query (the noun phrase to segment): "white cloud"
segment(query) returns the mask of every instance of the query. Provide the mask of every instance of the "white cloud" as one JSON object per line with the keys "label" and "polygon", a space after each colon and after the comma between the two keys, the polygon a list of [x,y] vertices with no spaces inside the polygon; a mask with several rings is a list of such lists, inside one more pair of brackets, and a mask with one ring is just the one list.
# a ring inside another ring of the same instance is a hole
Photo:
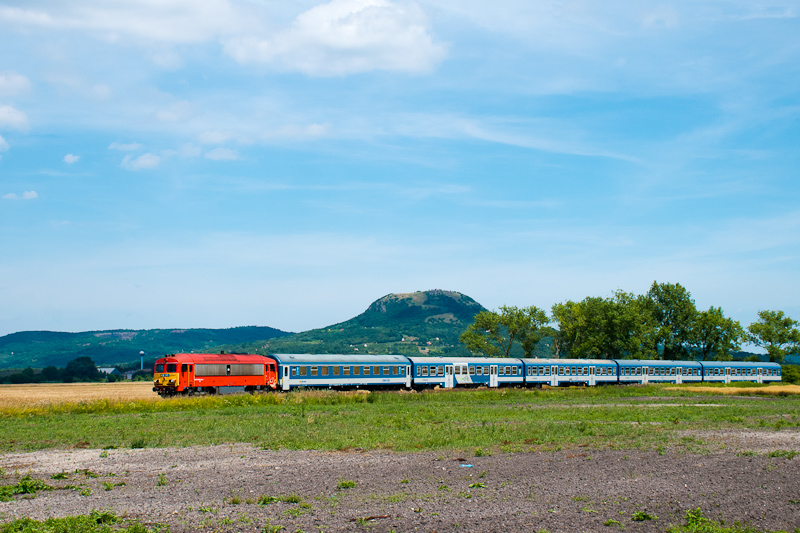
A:
{"label": "white cloud", "polygon": [[0,96],[9,96],[18,94],[29,90],[31,85],[28,78],[15,72],[11,71],[11,72],[0,73]]}
{"label": "white cloud", "polygon": [[201,143],[208,144],[218,144],[223,143],[230,139],[233,136],[229,133],[218,131],[205,131],[198,134],[198,139]]}
{"label": "white cloud", "polygon": [[123,159],[121,166],[129,170],[136,171],[144,169],[151,169],[157,167],[161,161],[161,157],[151,153],[146,153],[133,159],[131,155],[126,155]]}
{"label": "white cloud", "polygon": [[28,118],[25,113],[7,105],[0,105],[0,128],[11,128],[19,130],[26,130],[28,127]]}
{"label": "white cloud", "polygon": [[272,64],[285,69],[317,76],[334,76],[376,70],[384,70],[420,73],[431,71],[446,56],[446,46],[436,42],[430,34],[428,21],[422,9],[414,3],[398,3],[385,0],[334,0],[328,3],[317,6],[299,15],[289,29],[267,37],[239,37],[225,41],[225,52],[239,62]]}
{"label": "white cloud", "polygon": [[20,196],[15,193],[8,193],[2,196],[3,199],[15,200],[20,199],[27,200],[36,199],[39,195],[34,191],[24,191]]}
{"label": "white cloud", "polygon": [[108,85],[104,84],[97,84],[92,87],[91,91],[93,95],[97,98],[101,100],[107,100],[111,98],[113,94],[112,89]]}
{"label": "white cloud", "polygon": [[5,151],[9,149],[9,145],[1,135],[0,137],[0,151]]}
{"label": "white cloud", "polygon": [[81,157],[73,154],[68,154],[64,156],[63,161],[68,164],[72,164],[77,162],[80,158]]}
{"label": "white cloud", "polygon": [[204,155],[208,159],[217,161],[224,160],[235,160],[239,159],[238,153],[234,150],[220,147],[209,151]]}
{"label": "white cloud", "polygon": [[25,8],[13,7],[0,7],[0,22],[4,21],[18,27],[38,27],[50,30],[73,30],[94,32],[99,38],[112,42],[125,37],[149,42],[194,43],[206,41],[222,35],[229,35],[248,30],[252,31],[259,22],[259,17],[254,17],[251,8],[246,5],[235,4],[227,0],[205,0],[201,2],[190,0],[149,0],[117,2],[109,2],[102,0],[88,0],[78,3],[58,3],[44,7]]}
{"label": "white cloud", "polygon": [[133,151],[141,149],[144,146],[136,142],[132,143],[125,144],[123,143],[113,142],[109,145],[108,149],[112,150],[127,151]]}

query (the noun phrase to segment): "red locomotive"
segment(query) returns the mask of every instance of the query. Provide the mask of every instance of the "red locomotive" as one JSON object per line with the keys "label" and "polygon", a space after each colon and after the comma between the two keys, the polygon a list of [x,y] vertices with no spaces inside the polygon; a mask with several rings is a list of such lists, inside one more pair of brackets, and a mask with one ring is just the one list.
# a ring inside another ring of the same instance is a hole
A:
{"label": "red locomotive", "polygon": [[275,390],[277,386],[277,364],[275,360],[261,355],[245,354],[222,354],[206,354],[184,353],[168,355],[156,361],[154,371],[154,384],[153,391],[162,396],[184,395],[208,393],[266,390]]}

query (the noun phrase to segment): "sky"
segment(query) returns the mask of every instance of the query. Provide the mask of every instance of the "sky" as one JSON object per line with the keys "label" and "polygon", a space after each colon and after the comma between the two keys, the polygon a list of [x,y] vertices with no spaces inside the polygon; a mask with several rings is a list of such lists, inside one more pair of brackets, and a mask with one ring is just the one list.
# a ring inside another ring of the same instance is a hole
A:
{"label": "sky", "polygon": [[715,305],[747,327],[762,308],[800,315],[800,1],[652,1],[302,0],[85,0],[74,2],[0,0],[0,335],[27,330],[78,331],[112,329],[269,326],[297,332],[348,320],[382,295],[438,288],[463,292],[492,310],[502,305],[550,307],[556,303],[623,291],[644,294],[653,282],[683,284],[701,310]]}

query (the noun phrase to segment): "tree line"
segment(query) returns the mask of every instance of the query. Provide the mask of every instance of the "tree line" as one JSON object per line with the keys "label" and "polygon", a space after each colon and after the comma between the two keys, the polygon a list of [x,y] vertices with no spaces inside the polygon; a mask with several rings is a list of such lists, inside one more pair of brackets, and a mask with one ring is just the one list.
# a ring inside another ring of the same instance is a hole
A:
{"label": "tree line", "polygon": [[[10,374],[0,378],[0,383],[20,384],[35,383],[56,383],[117,381],[125,378],[115,375],[107,375],[99,371],[94,361],[89,357],[82,356],[70,361],[62,368],[54,366],[47,366],[38,372],[31,367],[26,368],[19,372]],[[152,378],[152,370],[146,370],[135,373],[134,379],[140,375],[148,380]]]}
{"label": "tree line", "polygon": [[743,343],[748,342],[764,348],[772,362],[784,363],[785,356],[800,350],[800,324],[780,311],[763,310],[758,313],[759,319],[745,328],[737,321],[725,316],[722,308],[713,306],[706,310],[698,310],[688,290],[679,284],[653,282],[648,292],[640,296],[619,290],[609,297],[588,297],[578,302],[569,300],[552,306],[551,314],[535,306],[524,307],[502,306],[496,311],[481,311],[459,339],[472,353],[495,357],[508,357],[521,352],[524,357],[532,357],[538,342],[547,337],[552,339],[551,349],[555,357],[610,359],[662,359],[669,360],[694,359],[723,361],[732,359],[732,352],[739,351]]}

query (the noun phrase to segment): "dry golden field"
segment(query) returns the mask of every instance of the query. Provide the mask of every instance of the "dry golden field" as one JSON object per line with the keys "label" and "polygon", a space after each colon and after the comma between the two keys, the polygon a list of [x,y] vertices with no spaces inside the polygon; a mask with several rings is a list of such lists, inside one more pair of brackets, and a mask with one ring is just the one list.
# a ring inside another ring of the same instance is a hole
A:
{"label": "dry golden field", "polygon": [[75,403],[99,400],[126,401],[159,400],[158,394],[152,392],[153,382],[115,382],[111,383],[84,383],[38,384],[0,385],[0,408],[22,408],[67,403]]}
{"label": "dry golden field", "polygon": [[702,387],[704,386],[681,387],[680,390],[684,390],[696,392],[700,392],[713,393],[727,395],[800,395],[800,386],[796,385],[770,385],[765,387]]}

